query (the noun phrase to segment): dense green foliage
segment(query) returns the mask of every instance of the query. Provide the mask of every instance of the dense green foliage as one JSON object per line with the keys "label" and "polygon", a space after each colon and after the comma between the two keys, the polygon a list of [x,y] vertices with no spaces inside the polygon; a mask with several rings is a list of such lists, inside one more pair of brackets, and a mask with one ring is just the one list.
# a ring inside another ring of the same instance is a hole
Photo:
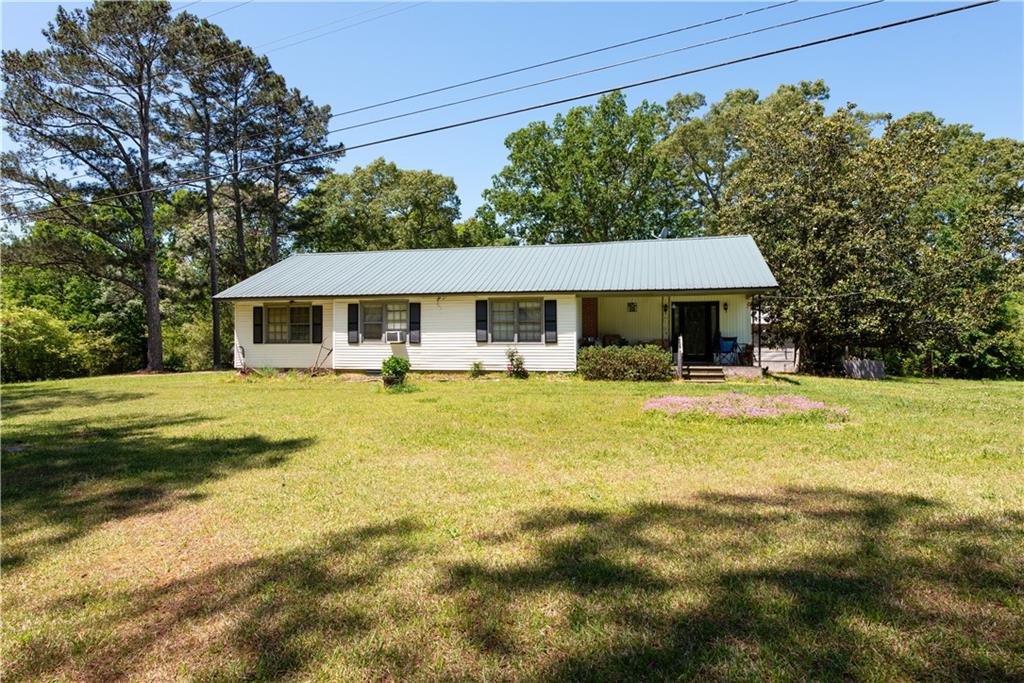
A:
{"label": "dense green foliage", "polygon": [[663,381],[673,378],[672,357],[670,353],[654,345],[640,345],[638,346],[611,346],[599,347],[593,346],[580,349],[577,355],[577,371],[583,378],[591,380],[638,381]]}
{"label": "dense green foliage", "polygon": [[0,376],[4,382],[23,380],[46,379],[69,377],[81,373],[86,366],[88,353],[86,338],[70,330],[65,322],[43,310],[8,305],[0,309]]}
{"label": "dense green foliage", "polygon": [[565,115],[558,114],[551,125],[538,121],[508,136],[509,163],[494,179],[493,187],[483,194],[496,213],[503,217],[505,230],[517,239],[529,243],[597,241],[649,238],[661,235],[686,236],[697,231],[690,212],[679,201],[675,175],[655,149],[668,130],[663,108],[646,102],[630,113],[621,92],[601,98],[596,106],[575,107]]}
{"label": "dense green foliage", "polygon": [[673,234],[753,234],[780,284],[780,290],[758,301],[771,324],[769,341],[794,338],[806,368],[832,373],[843,354],[883,357],[895,371],[959,376],[1024,377],[1024,330],[1019,314],[1024,244],[1024,142],[986,138],[965,125],[947,124],[928,112],[902,117],[865,113],[852,104],[827,111],[828,88],[821,81],[782,86],[764,99],[754,90],[735,90],[709,106],[701,94],[677,95],[663,108],[644,104],[628,115],[621,95],[606,95],[596,107],[577,107],[549,124],[534,123],[508,137],[509,161],[486,193],[497,222],[510,234],[530,242],[590,241]]}
{"label": "dense green foliage", "polygon": [[[896,118],[847,105],[829,110],[827,86],[819,81],[782,86],[767,96],[741,88],[710,104],[700,93],[678,94],[663,105],[645,101],[631,110],[620,92],[532,124],[507,136],[508,158],[475,214],[463,219],[455,181],[431,170],[409,170],[381,158],[343,173],[329,170],[342,145],[326,137],[331,112],[288,85],[267,59],[188,11],[172,12],[169,2],[124,3],[102,0],[83,10],[58,10],[42,51],[4,51],[2,113],[14,147],[0,155],[8,219],[3,240],[3,304],[41,309],[62,320],[70,332],[105,341],[106,351],[77,372],[189,369],[227,365],[231,350],[229,307],[216,306],[211,295],[296,251],[356,250],[612,240],[693,235],[753,234],[780,283],[779,291],[760,300],[774,338],[794,339],[805,367],[831,373],[842,355],[882,357],[894,371],[967,377],[1024,377],[1024,318],[1020,313],[1024,275],[1024,142],[986,137],[964,124],[948,124],[927,111]],[[159,190],[167,180],[210,175],[203,183]]]}
{"label": "dense green foliage", "polygon": [[381,371],[386,383],[400,384],[404,383],[406,376],[411,368],[411,364],[407,358],[392,355],[383,361]]}

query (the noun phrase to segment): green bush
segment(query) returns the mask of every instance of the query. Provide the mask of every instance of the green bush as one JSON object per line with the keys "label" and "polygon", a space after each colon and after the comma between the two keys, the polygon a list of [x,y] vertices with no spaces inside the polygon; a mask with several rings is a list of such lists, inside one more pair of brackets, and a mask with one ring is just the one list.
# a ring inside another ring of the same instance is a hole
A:
{"label": "green bush", "polygon": [[382,363],[382,377],[386,385],[396,385],[404,383],[406,375],[411,368],[410,362],[405,358],[392,355]]}
{"label": "green bush", "polygon": [[59,378],[85,374],[88,364],[88,340],[70,330],[66,322],[45,311],[33,308],[7,305],[0,312],[0,375],[4,382]]}
{"label": "green bush", "polygon": [[524,379],[528,378],[529,373],[525,366],[525,363],[523,358],[515,347],[507,349],[506,355],[508,363],[506,370],[509,377]]}
{"label": "green bush", "polygon": [[577,370],[580,375],[589,380],[652,381],[662,381],[671,379],[673,375],[672,358],[670,353],[654,345],[607,347],[585,347],[578,352]]}
{"label": "green bush", "polygon": [[470,378],[475,378],[483,376],[485,372],[483,364],[481,361],[475,361],[471,363],[468,373]]}

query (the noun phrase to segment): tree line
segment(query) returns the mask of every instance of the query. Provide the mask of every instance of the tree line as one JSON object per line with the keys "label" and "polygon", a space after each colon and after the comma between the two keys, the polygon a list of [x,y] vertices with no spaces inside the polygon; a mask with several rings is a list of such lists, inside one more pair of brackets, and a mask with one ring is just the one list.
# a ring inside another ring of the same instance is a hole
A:
{"label": "tree line", "polygon": [[[844,352],[881,354],[901,371],[967,376],[1024,376],[1024,325],[1021,264],[1024,150],[1020,141],[992,138],[924,112],[901,117],[865,112],[850,104],[828,111],[828,88],[820,82],[785,85],[767,96],[739,89],[710,104],[699,93],[679,94],[664,104],[644,102],[631,110],[618,92],[508,135],[508,162],[494,177],[481,208],[464,221],[454,179],[428,170],[408,170],[380,158],[345,173],[331,171],[331,159],[345,150],[327,137],[331,111],[289,86],[266,59],[207,21],[162,2],[124,3],[99,1],[86,10],[60,11],[45,31],[46,50],[2,53],[2,112],[17,149],[0,156],[8,221],[3,243],[4,379],[164,368],[191,369],[223,365],[230,354],[230,310],[219,311],[211,295],[295,251],[353,250],[589,241],[752,233],[780,282],[780,290],[761,301],[774,335],[795,338],[809,364],[827,372]],[[29,338],[63,340],[56,351],[17,342]]]}

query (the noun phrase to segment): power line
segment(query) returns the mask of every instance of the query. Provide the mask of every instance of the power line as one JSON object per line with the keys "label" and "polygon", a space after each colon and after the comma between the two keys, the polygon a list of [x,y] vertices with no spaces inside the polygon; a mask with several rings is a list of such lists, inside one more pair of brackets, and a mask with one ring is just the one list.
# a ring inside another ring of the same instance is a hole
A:
{"label": "power line", "polygon": [[188,8],[200,3],[203,0],[194,0],[172,10],[172,13],[177,13],[183,11]]}
{"label": "power line", "polygon": [[332,118],[343,116],[450,90],[568,61],[632,45],[683,32],[778,8],[787,5],[794,4],[798,0],[784,0],[786,1],[681,27],[565,56],[476,78],[415,93],[347,110],[332,114]]}
{"label": "power line", "polygon": [[[793,4],[799,0],[786,0],[778,3],[693,24],[625,41],[592,49],[586,51],[461,82],[333,114],[330,119],[345,115],[442,92],[531,70],[667,36],[672,35]],[[257,45],[252,48],[245,47],[203,64],[195,70],[204,69],[248,50],[254,50],[322,27],[316,27]],[[383,18],[395,13],[425,4],[431,0],[426,0],[391,13],[377,16],[357,23],[340,27],[330,32],[337,32]],[[364,11],[330,22],[324,26],[354,18],[368,12]],[[38,161],[47,161],[62,158],[66,154],[56,154],[40,158]],[[64,179],[65,181],[89,176],[88,172]],[[168,158],[172,155],[156,156],[152,161]],[[312,40],[326,34],[320,34],[305,40]],[[348,128],[341,128],[326,133],[338,132]],[[274,50],[299,44],[293,43]],[[403,1],[397,0],[384,7]],[[95,148],[82,148],[79,152]]]}
{"label": "power line", "polygon": [[600,72],[619,67],[676,54],[693,49],[724,42],[793,25],[882,3],[886,0],[872,0],[860,4],[842,8],[727,36],[688,45],[571,73],[483,94],[367,121],[330,130],[326,134],[331,134],[355,129],[472,102]]}
{"label": "power line", "polygon": [[[320,25],[271,40],[251,47],[243,46],[225,55],[201,64],[195,71],[204,69],[231,58],[235,55],[254,50],[300,35],[319,30],[327,26],[352,19],[370,13],[376,12],[395,4],[400,4],[403,0],[396,0],[381,7],[376,7],[349,15]],[[294,46],[317,39],[324,36],[353,28],[426,4],[432,0],[424,0],[420,2],[402,7],[390,12],[349,24],[285,45],[266,50],[264,54]]]}
{"label": "power line", "polygon": [[311,37],[266,50],[264,54],[284,49],[317,39],[324,36],[332,34],[382,18],[394,15],[427,4],[431,0],[422,0],[422,1],[401,7],[391,12],[373,17],[357,23],[330,30]]}
{"label": "power line", "polygon": [[[886,0],[872,0],[861,4],[842,8],[727,36],[688,45],[614,63],[508,88],[389,116],[328,130],[325,135],[333,134],[408,117],[515,92],[595,73],[622,66],[658,58],[709,45],[720,43],[825,17],[879,4]],[[273,147],[276,143],[267,143],[240,150],[241,153],[256,151]]]}
{"label": "power line", "polygon": [[212,13],[204,16],[203,19],[209,19],[212,17],[216,16],[252,3],[255,0],[243,0],[243,1]]}
{"label": "power line", "polygon": [[[376,6],[336,19],[320,24],[316,26],[286,35],[264,43],[253,46],[254,50],[302,35],[316,31],[335,24],[368,14],[371,14],[387,8],[393,5],[400,4],[405,0],[393,0],[381,6]],[[383,17],[375,17],[375,19]]]}
{"label": "power line", "polygon": [[[269,169],[284,163],[293,163],[342,154],[352,151],[455,129],[608,94],[613,92],[631,89],[779,55],[920,22],[997,3],[1001,0],[982,0],[974,3],[947,9],[798,44],[745,56],[713,64],[558,99],[426,129],[379,139],[339,149],[323,151],[278,162],[243,168],[238,172],[249,172]],[[127,192],[104,197],[102,201],[134,196],[148,192],[159,192],[177,187],[228,177],[235,172],[227,172],[202,176],[182,181],[171,182],[145,190]],[[81,207],[97,203],[97,201],[85,201],[25,213],[21,216],[31,216],[56,210]]]}
{"label": "power line", "polygon": [[[202,64],[192,72],[185,72],[185,76],[231,58],[234,55],[253,50],[299,35],[311,32],[332,24],[350,19],[383,9],[378,7],[358,12],[313,28],[301,31],[263,43],[253,47],[243,46],[226,55]],[[325,35],[335,33],[366,24],[431,2],[431,0],[423,0],[417,3],[403,7],[391,12],[339,27],[330,31],[266,51],[271,52],[314,40]],[[42,156],[38,161],[49,161],[62,158],[69,153]],[[274,72],[268,70],[260,73],[255,77],[254,82]],[[88,172],[63,179],[65,181],[89,176]],[[215,14],[239,7],[254,0],[247,1],[213,14]],[[156,156],[151,161],[166,159],[174,155]],[[399,4],[403,0],[394,0],[383,7]],[[88,147],[77,150],[77,152],[89,151],[97,148]],[[202,0],[196,1],[178,9],[184,9]],[[788,0],[793,3],[798,0]],[[209,15],[202,20],[214,15]]]}

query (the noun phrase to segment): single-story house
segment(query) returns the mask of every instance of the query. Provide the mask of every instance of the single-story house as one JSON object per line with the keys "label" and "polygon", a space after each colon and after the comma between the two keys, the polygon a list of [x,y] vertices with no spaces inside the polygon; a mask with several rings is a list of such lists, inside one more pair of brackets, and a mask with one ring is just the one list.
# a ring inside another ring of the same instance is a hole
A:
{"label": "single-story house", "polygon": [[532,371],[573,371],[581,345],[654,343],[676,352],[681,337],[686,363],[714,363],[723,338],[742,346],[751,344],[751,299],[778,286],[751,236],[706,237],[600,243],[296,254],[219,293],[217,299],[234,302],[235,367],[309,368],[314,366],[344,370],[377,370],[390,354],[408,357],[414,370],[465,371],[476,361],[489,370],[505,369],[507,348],[516,347]]}

